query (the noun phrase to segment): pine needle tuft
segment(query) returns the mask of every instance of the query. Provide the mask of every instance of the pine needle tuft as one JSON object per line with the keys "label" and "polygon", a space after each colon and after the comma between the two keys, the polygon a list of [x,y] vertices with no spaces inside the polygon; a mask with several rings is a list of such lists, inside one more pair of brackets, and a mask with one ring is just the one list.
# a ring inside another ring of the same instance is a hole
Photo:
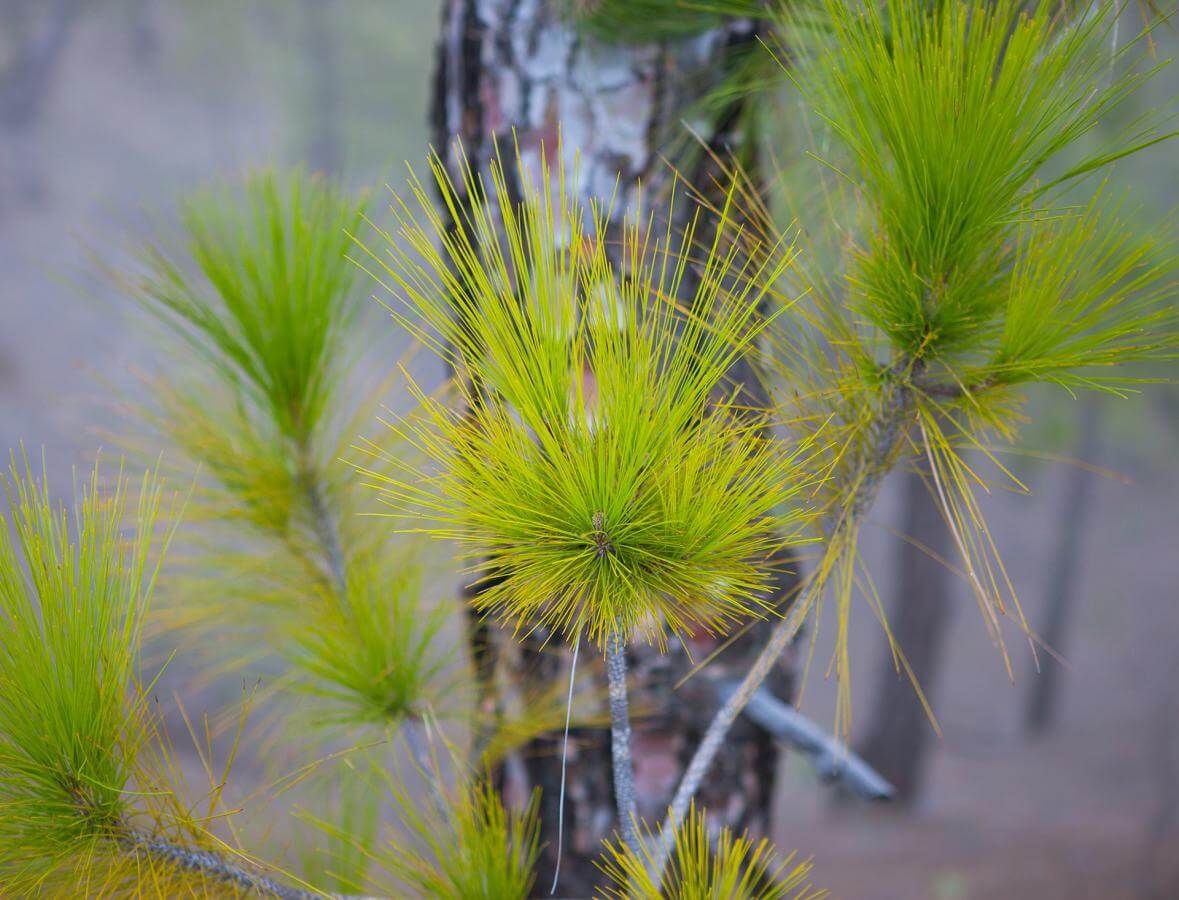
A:
{"label": "pine needle tuft", "polygon": [[448,205],[458,210],[461,196],[487,196],[457,232],[443,227],[425,186],[415,178],[408,197],[394,201],[398,227],[382,250],[369,248],[373,271],[387,283],[392,316],[457,371],[458,408],[411,385],[421,407],[416,415],[387,422],[400,441],[417,449],[423,463],[392,460],[369,446],[373,458],[387,460],[386,473],[368,474],[405,529],[457,541],[486,587],[475,602],[519,630],[545,629],[602,643],[615,630],[656,640],[698,629],[721,632],[740,617],[763,613],[773,554],[806,520],[805,510],[790,503],[805,486],[798,473],[807,445],[788,445],[765,429],[766,415],[725,379],[736,360],[756,352],[759,304],[793,254],[778,246],[758,264],[746,253],[726,212],[710,245],[698,248],[691,225],[682,237],[636,209],[621,217],[566,194],[566,171],[530,173],[521,164],[509,172],[499,158],[491,165],[489,191],[470,169],[457,186],[435,158],[432,179]]}

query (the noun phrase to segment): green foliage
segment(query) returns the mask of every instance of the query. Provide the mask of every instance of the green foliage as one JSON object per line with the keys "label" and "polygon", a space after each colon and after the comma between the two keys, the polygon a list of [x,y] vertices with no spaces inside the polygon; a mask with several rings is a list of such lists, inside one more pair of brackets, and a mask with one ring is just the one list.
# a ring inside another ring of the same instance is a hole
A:
{"label": "green foliage", "polygon": [[1175,240],[1164,231],[1142,234],[1135,225],[1102,210],[1098,195],[1088,207],[1057,221],[1029,224],[1014,256],[1001,332],[990,360],[968,375],[969,383],[1017,384],[1038,381],[1116,389],[1141,378],[1105,374],[1111,366],[1139,360],[1174,358],[1179,349],[1175,331],[1179,325],[1174,304],[1176,257]]}
{"label": "green foliage", "polygon": [[110,497],[103,497],[95,468],[71,527],[65,511],[53,508],[45,481],[38,485],[27,462],[19,466],[14,458],[5,487],[14,525],[0,528],[0,827],[0,870],[17,883],[33,875],[44,858],[52,859],[118,827],[129,811],[126,791],[151,730],[145,701],[135,693],[137,654],[145,610],[158,572],[158,561],[152,559],[154,521],[161,504],[161,488],[153,476],[145,476],[135,514],[140,528],[128,544],[123,535],[130,485],[120,477]]}
{"label": "green foliage", "polygon": [[303,874],[307,881],[322,889],[344,894],[368,892],[371,849],[374,845],[381,822],[382,795],[363,777],[358,777],[350,754],[343,759],[345,770],[327,766],[315,774],[325,785],[311,793],[316,799],[314,816],[308,816],[314,828],[298,830],[294,835]]}
{"label": "green foliage", "polygon": [[[313,723],[349,740],[363,726],[383,740],[401,726],[425,781],[415,792],[369,747],[329,754],[348,770],[341,789],[306,765],[284,785],[314,784],[322,846],[303,848],[309,874],[339,890],[458,898],[524,898],[532,890],[540,840],[537,798],[510,812],[487,780],[459,772],[451,789],[414,739],[439,694],[458,706],[439,647],[444,613],[422,601],[420,570],[409,549],[358,517],[385,502],[406,531],[454,541],[482,587],[475,604],[517,629],[603,642],[617,632],[659,641],[699,629],[724,633],[739,619],[764,613],[779,548],[813,534],[826,543],[800,608],[832,588],[838,608],[834,668],[842,682],[838,722],[846,732],[849,599],[859,589],[888,628],[871,577],[857,558],[858,533],[883,476],[907,454],[922,455],[970,584],[997,643],[1004,613],[1028,630],[974,494],[985,483],[965,454],[989,433],[1012,437],[1021,386],[1038,381],[1119,392],[1137,379],[1112,367],[1175,355],[1174,239],[1164,232],[1138,237],[1087,176],[1166,137],[1148,115],[1095,149],[1094,132],[1153,72],[1127,65],[1137,45],[1105,57],[1117,9],[1104,5],[1072,19],[1048,3],[823,0],[784,12],[794,82],[826,126],[818,156],[841,184],[824,209],[836,235],[817,272],[801,267],[754,191],[736,182],[721,210],[667,210],[665,227],[643,208],[598,207],[566,192],[577,173],[494,165],[452,181],[440,159],[393,204],[396,227],[370,238],[364,202],[304,173],[249,175],[242,187],[205,192],[184,205],[177,248],[149,247],[129,290],[162,333],[172,367],[140,412],[153,446],[196,483],[185,571],[163,624],[205,639],[226,666],[282,659],[281,684],[302,696],[284,724]],[[172,786],[180,781],[136,671],[145,610],[158,573],[154,523],[163,496],[153,473],[141,485],[136,535],[127,537],[128,482],[103,495],[94,474],[72,528],[25,465],[7,484],[14,525],[0,529],[0,882],[15,893],[245,892],[275,887],[238,868],[205,825],[222,814],[218,777],[202,819]],[[608,845],[600,865],[616,897],[811,898],[810,865],[722,829],[694,809],[678,831],[666,873],[652,876],[657,840]],[[409,379],[417,411],[360,440],[369,490],[338,462],[375,412],[385,385],[358,390],[367,350],[348,253],[359,244],[389,291],[391,316],[454,372],[452,393],[432,396]],[[763,16],[768,5],[748,0],[587,0],[572,8],[581,29],[607,40],[640,43],[691,38],[731,15]],[[564,686],[542,686],[474,742],[480,765],[563,720]],[[768,336],[778,342],[784,387],[775,419],[730,378]],[[699,108],[709,112],[766,79],[758,64],[736,54]],[[761,220],[771,237],[759,242],[733,223]],[[380,831],[387,808],[404,834]],[[780,319],[762,317],[766,301],[777,300]]]}
{"label": "green foliage", "polygon": [[[431,650],[441,623],[441,611],[426,609],[419,595],[418,565],[409,546],[395,545],[359,521],[367,500],[338,458],[374,415],[384,385],[358,389],[356,373],[371,345],[363,336],[350,247],[363,226],[364,204],[323,179],[294,172],[250,174],[241,186],[205,191],[185,203],[178,251],[150,247],[143,256],[143,274],[128,284],[143,310],[162,328],[162,344],[172,352],[168,373],[150,384],[155,402],[138,410],[149,428],[149,447],[181,451],[181,471],[197,480],[186,584],[179,584],[162,624],[217,638],[208,644],[227,666],[250,665],[277,654],[286,662],[284,685],[324,701],[298,706],[307,721],[329,726],[379,724],[414,712],[440,674],[439,656]],[[236,640],[225,640],[224,621],[236,621]]]}
{"label": "green foliage", "polygon": [[183,204],[181,218],[186,238],[183,248],[201,275],[196,279],[157,247],[147,250],[148,269],[137,293],[145,310],[159,317],[206,367],[237,389],[239,401],[266,412],[278,434],[297,443],[306,442],[329,412],[336,372],[331,363],[355,309],[351,289],[355,269],[347,262],[348,237],[359,229],[364,206],[342,195],[330,182],[294,173],[284,177],[264,172],[247,178],[239,194],[223,188],[196,195]]}
{"label": "green foliage", "polygon": [[[858,529],[882,476],[899,461],[919,454],[932,466],[931,483],[992,639],[1003,649],[1001,617],[1009,615],[1026,634],[1029,630],[974,493],[988,483],[965,454],[974,449],[1009,476],[991,445],[1013,440],[1023,384],[1039,381],[1119,392],[1142,378],[1125,365],[1176,355],[1175,240],[1166,227],[1147,233],[1123,220],[1093,181],[1098,170],[1169,137],[1154,114],[1140,115],[1104,138],[1097,132],[1159,67],[1138,65],[1141,38],[1113,52],[1111,36],[1116,9],[1107,4],[1070,18],[1052,4],[890,1],[879,5],[827,0],[823,19],[783,12],[791,79],[823,127],[809,140],[830,178],[812,204],[823,224],[817,238],[808,231],[800,242],[813,252],[816,264],[791,270],[804,299],[776,332],[783,377],[783,416],[805,428],[826,422],[835,450],[826,456],[821,494],[826,551],[814,577],[835,594],[838,633],[832,667],[841,680],[839,728],[849,728],[847,632],[851,592],[863,593],[888,631],[871,576],[858,562]],[[751,218],[771,223],[774,216],[754,198]],[[908,669],[902,651],[893,644],[897,671]]]}
{"label": "green foliage", "polygon": [[608,843],[599,866],[610,882],[603,895],[620,900],[789,900],[821,900],[828,892],[814,889],[808,881],[812,865],[809,859],[796,863],[794,852],[779,860],[773,847],[764,838],[755,844],[746,834],[736,837],[727,827],[711,834],[706,813],[693,806],[677,832],[675,846],[661,882],[656,883],[652,873],[655,856],[652,837],[647,835],[639,854],[632,853],[620,841]]}
{"label": "green foliage", "polygon": [[[724,382],[733,363],[750,350],[762,326],[755,312],[761,297],[792,256],[786,251],[759,265],[743,256],[723,215],[715,239],[688,268],[694,234],[661,233],[635,209],[614,239],[606,234],[610,213],[551,190],[547,170],[535,182],[522,167],[514,174],[523,198],[517,203],[500,161],[495,162],[488,203],[471,214],[467,231],[448,233],[419,180],[394,209],[400,224],[383,253],[370,251],[395,299],[392,316],[457,370],[462,413],[413,387],[422,408],[417,416],[389,423],[399,439],[418,448],[425,464],[395,463],[372,480],[409,530],[457,540],[488,585],[476,602],[521,629],[555,628],[569,639],[583,631],[599,642],[615,630],[662,639],[665,630],[722,629],[730,622],[762,607],[772,554],[806,517],[801,510],[781,507],[805,487],[797,475],[801,451],[765,433],[763,417]],[[459,191],[435,159],[434,182],[456,211]],[[460,189],[475,194],[473,174]]]}
{"label": "green foliage", "polygon": [[359,844],[350,829],[309,816],[326,836],[353,852],[362,854],[373,869],[370,889],[363,883],[340,879],[342,891],[375,891],[391,896],[412,895],[447,900],[525,900],[533,884],[540,846],[539,793],[534,793],[522,809],[509,810],[489,780],[458,772],[456,783],[446,792],[439,786],[444,783],[439,760],[418,754],[418,773],[428,784],[415,789],[407,785],[398,765],[362,765],[352,774],[367,787],[370,796],[383,798],[394,812],[398,831],[371,846]]}
{"label": "green foliage", "polygon": [[[205,822],[196,818],[147,696],[153,685],[139,682],[139,647],[148,606],[172,532],[158,533],[157,520],[168,518],[161,482],[153,471],[136,486],[121,474],[107,486],[96,467],[83,489],[72,519],[52,502],[43,471],[39,484],[27,460],[14,459],[4,485],[13,524],[0,526],[0,882],[10,896],[152,896],[237,895],[254,884],[273,883],[229,862],[237,854],[206,830]],[[221,784],[208,797],[209,810],[218,809]],[[200,857],[217,868],[199,870],[187,864]]]}
{"label": "green foliage", "polygon": [[387,844],[379,861],[393,874],[425,896],[453,900],[522,900],[529,896],[539,852],[538,794],[534,793],[523,810],[507,810],[495,789],[485,780],[461,785],[442,812],[423,807],[428,801],[400,804],[411,837],[425,843],[422,851],[394,842]]}
{"label": "green foliage", "polygon": [[[1093,355],[1076,345],[1052,367],[1057,374],[1079,366],[1104,364],[1115,346],[1120,360],[1140,358],[1160,349],[1155,341],[1105,340],[1157,326],[1159,295],[1127,302],[1133,292],[1160,280],[1159,264],[1141,253],[1111,260],[1112,273],[1088,266],[1091,284],[1076,284],[1086,302],[1058,309],[1049,294],[1031,319],[1021,274],[1049,269],[1089,239],[1095,224],[1059,227],[1060,214],[1090,219],[1096,210],[1054,210],[1063,187],[1092,171],[1171,136],[1154,130],[1152,119],[1136,119],[1115,140],[1087,149],[1080,142],[1154,72],[1133,68],[1113,77],[1107,47],[1117,7],[1105,3],[1086,18],[1061,18],[1053,4],[1039,3],[1029,12],[1023,2],[956,2],[927,7],[911,0],[891,0],[882,8],[827,0],[831,40],[802,42],[795,82],[845,149],[847,159],[828,162],[855,184],[872,219],[867,235],[854,251],[847,287],[854,309],[884,333],[898,351],[919,359],[943,361],[987,351],[1003,335],[1002,362],[987,373],[995,381],[1019,369],[1007,353],[1024,346],[1018,330],[1084,313],[1074,332],[1086,331]],[[1125,241],[1124,234],[1110,237],[1115,252]],[[1117,53],[1119,60],[1138,46],[1132,43]]]}
{"label": "green foliage", "polygon": [[329,607],[294,638],[293,660],[298,668],[313,677],[298,688],[326,701],[326,709],[315,710],[315,718],[322,723],[346,725],[364,719],[377,725],[422,713],[421,703],[438,684],[446,660],[433,651],[440,627],[444,624],[443,607],[423,611],[418,602],[419,572],[412,565],[397,573],[355,577],[346,608]]}

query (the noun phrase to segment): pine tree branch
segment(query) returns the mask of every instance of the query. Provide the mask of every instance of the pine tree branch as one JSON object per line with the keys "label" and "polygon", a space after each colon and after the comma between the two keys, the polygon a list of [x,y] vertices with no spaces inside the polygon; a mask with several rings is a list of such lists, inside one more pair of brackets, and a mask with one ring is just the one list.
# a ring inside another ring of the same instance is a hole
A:
{"label": "pine tree branch", "polygon": [[769,674],[781,655],[800,629],[820,582],[812,577],[806,583],[792,607],[789,615],[774,628],[765,646],[743,679],[717,711],[680,781],[662,828],[652,864],[653,873],[657,884],[674,845],[677,831],[695,795],[721,747],[731,726]]}
{"label": "pine tree branch", "polygon": [[614,785],[617,813],[624,844],[632,853],[639,854],[641,849],[637,827],[637,805],[633,761],[631,753],[631,736],[626,679],[627,670],[625,641],[617,629],[611,635],[607,643],[605,656],[609,690]]}
{"label": "pine tree branch", "polygon": [[845,538],[855,533],[863,516],[873,504],[884,476],[892,468],[902,433],[907,429],[913,408],[912,378],[921,374],[916,362],[902,358],[890,368],[877,412],[868,426],[866,445],[852,469],[848,500],[827,540],[825,557],[803,585],[788,614],[774,628],[765,646],[744,677],[717,711],[680,781],[659,836],[658,844],[652,857],[652,871],[656,880],[660,879],[674,845],[677,832],[691,803],[736,718],[751,701],[789,644],[798,633],[809,611],[825,585],[824,573],[829,571],[833,562],[830,555],[841,553]]}
{"label": "pine tree branch", "polygon": [[[763,686],[757,689],[741,713],[765,730],[812,758],[821,778],[829,782],[838,782],[862,799],[874,801],[891,799],[895,793],[893,786],[864,760],[848,748],[845,743],[826,733],[815,723],[793,707],[776,697]],[[739,686],[739,681],[724,681],[718,688],[723,702],[728,700]]]}
{"label": "pine tree branch", "polygon": [[341,605],[346,609],[348,604],[347,565],[338,525],[326,498],[319,470],[310,461],[310,448],[304,443],[297,448],[302,482],[311,519],[312,528],[326,556],[332,586],[336,591]]}
{"label": "pine tree branch", "polygon": [[[327,559],[332,585],[342,609],[346,612],[350,606],[346,558],[337,520],[327,501],[318,471],[307,461],[310,455],[307,446],[302,446],[299,454],[302,461],[302,479],[314,532]],[[406,717],[402,733],[413,760],[427,786],[431,799],[440,815],[446,818],[451,808],[439,781],[435,776],[435,761],[431,753],[429,733],[423,715],[419,712]]]}
{"label": "pine tree branch", "polygon": [[404,723],[403,732],[408,746],[422,777],[426,784],[432,801],[435,805],[437,811],[444,819],[451,814],[452,806],[448,801],[439,779],[434,775],[439,775],[434,764],[435,760],[431,753],[429,736],[423,720],[418,716],[413,716]]}
{"label": "pine tree branch", "polygon": [[912,382],[914,389],[923,394],[941,399],[956,400],[968,395],[981,393],[995,387],[998,382],[993,378],[985,378],[972,385],[966,385],[915,377]]}
{"label": "pine tree branch", "polygon": [[251,872],[230,862],[221,855],[211,851],[188,848],[132,830],[128,830],[119,835],[118,842],[131,852],[143,855],[223,884],[247,891],[284,900],[309,900],[319,895],[301,889],[282,885],[263,875]]}

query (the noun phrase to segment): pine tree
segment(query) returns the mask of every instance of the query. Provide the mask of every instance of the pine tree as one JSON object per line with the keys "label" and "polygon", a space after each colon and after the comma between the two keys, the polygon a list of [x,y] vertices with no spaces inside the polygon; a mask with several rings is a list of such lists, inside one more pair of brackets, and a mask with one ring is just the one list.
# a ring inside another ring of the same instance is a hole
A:
{"label": "pine tree", "polygon": [[[786,738],[863,796],[887,796],[890,787],[842,747],[852,711],[847,632],[850,604],[863,599],[879,614],[898,671],[909,671],[856,545],[884,477],[900,467],[922,471],[982,620],[1006,659],[1005,627],[1035,642],[976,500],[987,465],[1009,478],[995,447],[1015,441],[1022,392],[1034,382],[1123,396],[1144,378],[1135,364],[1174,357],[1178,344],[1173,237],[1132,228],[1103,178],[1113,162],[1169,137],[1149,115],[1098,146],[1088,136],[1153,73],[1150,65],[1108,68],[1113,6],[1072,16],[1010,0],[865,5],[839,0],[768,14],[760,3],[584,2],[500,22],[532,40],[509,47],[485,27],[491,3],[450,4],[439,85],[487,105],[474,111],[439,102],[437,128],[463,130],[383,204],[304,171],[255,173],[188,199],[173,238],[161,235],[119,279],[165,359],[117,428],[143,481],[92,475],[69,518],[25,459],[15,456],[5,485],[12,520],[0,536],[0,883],[16,895],[412,895],[495,900],[552,891],[650,897],[816,897],[808,866],[758,837],[777,738]],[[266,673],[247,706],[266,710],[257,725],[235,716],[225,765],[215,761],[219,722],[206,721],[201,754],[211,787],[193,797],[171,747],[142,640],[146,631],[170,653],[179,646],[215,674]],[[616,64],[615,100],[640,109],[671,62],[702,64],[723,43],[731,51],[688,107],[710,125],[702,143],[671,141],[672,168],[645,144],[587,130],[567,95],[590,62]],[[788,227],[752,144],[727,153],[765,94],[786,79],[822,126],[812,157],[826,202]],[[802,625],[834,620],[840,695],[833,738],[797,717],[773,682]],[[223,799],[240,741],[261,741],[274,780],[252,806],[293,806],[294,862]],[[378,355],[363,294],[375,289],[394,328],[444,363],[452,378],[438,391]],[[525,103],[526,130],[480,88],[469,50],[481,43],[553,104]],[[661,734],[648,701],[670,696],[680,673],[688,678],[674,730]],[[675,785],[652,784],[643,767],[676,739]],[[467,588],[462,606],[432,587],[457,567]],[[739,758],[711,774],[726,746]]]}

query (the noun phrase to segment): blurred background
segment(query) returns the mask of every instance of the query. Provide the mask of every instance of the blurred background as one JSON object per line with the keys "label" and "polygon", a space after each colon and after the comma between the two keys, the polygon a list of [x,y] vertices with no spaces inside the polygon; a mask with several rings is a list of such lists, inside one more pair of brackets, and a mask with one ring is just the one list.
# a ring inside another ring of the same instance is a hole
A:
{"label": "blurred background", "polygon": [[[777,790],[775,840],[815,857],[815,882],[849,898],[1179,897],[1179,391],[1159,384],[1128,400],[1071,399],[1057,391],[1033,396],[1020,454],[1009,461],[1030,492],[998,491],[985,500],[989,523],[1032,624],[1064,656],[1064,666],[1042,655],[1039,676],[1027,648],[1013,644],[1016,681],[1010,682],[965,587],[937,573],[899,578],[904,544],[895,536],[922,528],[905,476],[889,481],[866,548],[886,603],[925,603],[927,688],[944,736],[937,738],[882,672],[882,638],[869,610],[860,609],[853,627],[854,744],[903,786],[906,801],[887,807],[839,803],[802,760],[786,762]],[[128,323],[130,304],[115,293],[96,260],[116,265],[138,242],[168,224],[178,196],[195,186],[263,164],[299,163],[335,173],[356,187],[401,182],[405,160],[423,160],[428,142],[427,109],[440,11],[427,0],[0,0],[0,448],[43,447],[58,490],[66,488],[72,466],[89,467],[109,418],[109,388],[130,385],[151,349]],[[1179,155],[1172,141],[1120,167],[1113,177],[1140,204],[1145,228],[1179,200]],[[825,726],[833,721],[834,686],[823,682],[826,638],[821,634],[802,710]],[[1170,67],[1142,102],[1165,100],[1179,91],[1179,70]],[[1175,35],[1164,28],[1157,31],[1160,58],[1174,53]],[[184,693],[183,666],[170,671],[165,691]],[[405,340],[389,326],[389,360],[402,354]],[[247,781],[256,770],[246,758],[236,776]]]}

